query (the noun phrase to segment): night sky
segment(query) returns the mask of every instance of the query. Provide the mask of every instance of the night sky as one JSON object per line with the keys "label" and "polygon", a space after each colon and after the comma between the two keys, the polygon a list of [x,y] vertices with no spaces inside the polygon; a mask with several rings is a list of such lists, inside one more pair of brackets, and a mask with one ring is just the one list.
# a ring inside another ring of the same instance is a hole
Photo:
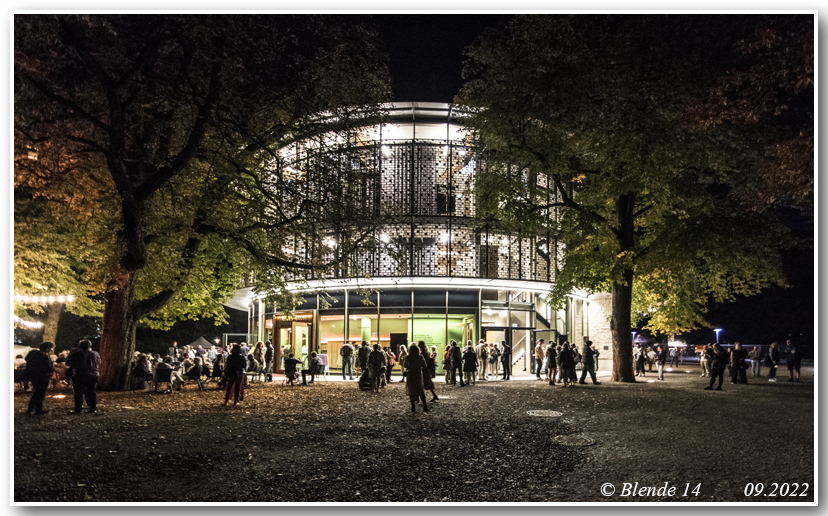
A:
{"label": "night sky", "polygon": [[[502,15],[374,15],[369,17],[380,31],[386,47],[393,84],[393,100],[399,102],[452,102],[462,86],[463,51],[488,27],[502,26],[510,17]],[[742,297],[731,303],[711,303],[706,318],[713,326],[723,328],[720,341],[765,344],[793,335],[802,345],[813,344],[814,318],[814,249],[803,248],[786,252],[784,265],[790,288],[772,288],[758,295],[746,298]],[[706,338],[715,339],[712,330],[702,328],[683,337],[693,342],[703,342]],[[813,237],[813,222],[801,219],[793,224],[800,235]]]}
{"label": "night sky", "polygon": [[462,86],[463,51],[488,27],[502,25],[510,17],[501,15],[375,15],[370,18],[377,24],[385,42],[393,84],[393,100],[399,102],[452,102]]}

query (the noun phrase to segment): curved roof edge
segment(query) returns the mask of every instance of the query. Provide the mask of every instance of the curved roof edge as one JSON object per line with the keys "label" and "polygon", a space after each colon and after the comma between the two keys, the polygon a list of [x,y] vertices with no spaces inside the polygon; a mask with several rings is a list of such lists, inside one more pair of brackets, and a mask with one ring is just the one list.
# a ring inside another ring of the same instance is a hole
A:
{"label": "curved roof edge", "polygon": [[392,102],[381,105],[387,112],[389,117],[394,120],[419,121],[427,121],[432,122],[437,121],[446,122],[459,119],[466,115],[466,112],[461,110],[456,104],[450,103],[422,102]]}

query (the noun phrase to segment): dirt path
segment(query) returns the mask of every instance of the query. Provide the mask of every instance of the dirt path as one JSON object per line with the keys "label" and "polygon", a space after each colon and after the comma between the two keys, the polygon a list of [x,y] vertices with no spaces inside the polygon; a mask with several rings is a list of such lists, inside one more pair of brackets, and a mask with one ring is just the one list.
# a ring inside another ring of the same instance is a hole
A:
{"label": "dirt path", "polygon": [[[180,395],[151,395],[140,393],[100,393],[99,414],[71,416],[71,389],[65,399],[46,398],[51,414],[37,418],[23,414],[29,396],[15,394],[14,465],[14,501],[448,501],[544,501],[757,501],[814,502],[814,387],[812,371],[801,383],[754,381],[747,385],[725,383],[723,392],[704,391],[696,366],[691,373],[669,372],[664,382],[552,388],[540,381],[481,382],[475,387],[438,386],[438,395],[446,396],[427,413],[412,414],[402,384],[392,383],[380,395],[359,391],[354,383],[336,382],[284,389],[275,385],[253,385],[240,407],[224,407],[218,391],[200,392],[193,386]],[[676,487],[673,495],[639,493],[620,496],[637,483],[641,487]],[[745,497],[746,484],[764,483],[762,494]],[[532,417],[529,410],[560,411],[560,417]],[[796,482],[799,495],[809,483],[805,496],[790,496]],[[595,445],[573,447],[591,439]]]}

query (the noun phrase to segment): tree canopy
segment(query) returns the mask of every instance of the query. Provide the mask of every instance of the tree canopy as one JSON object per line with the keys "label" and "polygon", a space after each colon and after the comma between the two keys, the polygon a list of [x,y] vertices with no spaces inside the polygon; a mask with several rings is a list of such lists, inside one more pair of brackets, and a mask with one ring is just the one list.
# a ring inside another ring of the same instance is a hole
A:
{"label": "tree canopy", "polygon": [[[224,320],[222,303],[244,274],[255,274],[262,288],[283,286],[287,272],[327,269],[343,259],[368,231],[359,231],[372,215],[349,209],[352,200],[344,186],[355,171],[343,165],[343,157],[325,151],[330,140],[346,141],[355,127],[375,118],[388,91],[386,70],[372,31],[358,25],[345,26],[334,17],[314,16],[185,15],[16,15],[15,20],[15,142],[38,149],[38,164],[16,162],[16,170],[39,197],[65,191],[65,202],[83,212],[96,182],[104,193],[95,223],[113,240],[102,247],[94,275],[103,279],[105,303],[102,343],[104,389],[125,386],[136,325],[140,320],[161,328],[179,319],[203,316]],[[339,255],[312,251],[309,242],[319,240],[319,233],[338,229]],[[65,186],[74,172],[89,184],[78,188]],[[49,155],[62,165],[47,168]],[[293,157],[279,150],[293,146]],[[307,149],[307,141],[317,141],[317,147]]]}
{"label": "tree canopy", "polygon": [[771,284],[784,284],[777,249],[785,240],[785,229],[771,217],[748,211],[737,193],[760,180],[771,138],[763,126],[731,120],[726,123],[699,123],[699,106],[708,105],[715,86],[739,60],[733,47],[750,32],[754,22],[750,17],[698,16],[524,16],[515,18],[502,32],[485,34],[468,52],[465,86],[459,100],[473,113],[470,120],[488,154],[487,166],[478,183],[478,198],[485,198],[480,216],[498,218],[529,232],[550,228],[566,252],[549,299],[559,305],[573,287],[613,292],[614,379],[632,381],[630,324],[645,316],[649,329],[675,334],[705,324],[703,315],[708,299],[729,300],[736,294],[752,294]]}

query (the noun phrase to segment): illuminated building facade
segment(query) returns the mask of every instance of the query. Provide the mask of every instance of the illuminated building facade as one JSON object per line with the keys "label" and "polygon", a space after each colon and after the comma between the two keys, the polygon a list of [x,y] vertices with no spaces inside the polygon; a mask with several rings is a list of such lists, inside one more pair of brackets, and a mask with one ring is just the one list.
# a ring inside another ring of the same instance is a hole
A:
{"label": "illuminated building facade", "polygon": [[[351,142],[340,142],[348,156],[345,165],[365,170],[366,180],[356,188],[364,210],[373,210],[390,223],[378,228],[374,240],[381,244],[360,250],[350,264],[330,272],[326,277],[310,277],[291,286],[305,298],[290,320],[261,296],[248,297],[250,339],[272,340],[277,350],[286,349],[305,359],[312,350],[322,354],[333,371],[341,367],[339,351],[345,340],[357,344],[363,340],[397,349],[400,344],[423,340],[441,356],[448,342],[509,342],[513,349],[513,372],[530,371],[532,351],[537,339],[581,343],[589,335],[604,356],[609,355],[608,300],[572,294],[563,310],[552,311],[544,301],[563,257],[562,247],[547,230],[522,238],[492,224],[473,226],[476,206],[475,178],[484,157],[474,148],[470,133],[451,104],[427,103],[395,103],[388,106],[389,122],[361,130]],[[300,169],[311,150],[295,147],[284,151],[295,158],[294,167]],[[549,188],[549,202],[554,202],[554,188]],[[557,217],[553,207],[545,216]],[[366,298],[364,288],[372,291]]]}

